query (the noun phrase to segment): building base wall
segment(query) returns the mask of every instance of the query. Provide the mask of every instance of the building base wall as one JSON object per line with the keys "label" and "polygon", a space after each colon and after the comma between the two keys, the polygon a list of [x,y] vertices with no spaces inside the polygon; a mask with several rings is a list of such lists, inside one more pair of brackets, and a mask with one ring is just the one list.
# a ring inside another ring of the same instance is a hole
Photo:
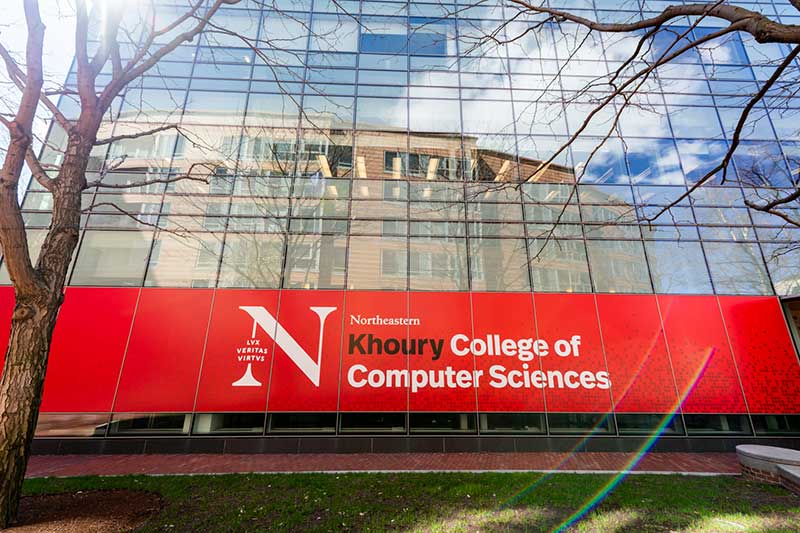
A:
{"label": "building base wall", "polygon": [[[57,438],[40,438],[33,441],[32,453],[38,455],[83,454],[173,454],[186,453],[199,454],[342,453],[416,453],[513,452],[634,452],[644,449],[648,441],[647,437],[471,437],[426,436],[422,437],[340,437],[299,436],[299,437],[172,438],[168,437],[103,439]],[[800,445],[800,437],[665,437],[658,440],[649,451],[656,452],[735,452],[735,446],[742,444],[760,444],[798,449]]]}

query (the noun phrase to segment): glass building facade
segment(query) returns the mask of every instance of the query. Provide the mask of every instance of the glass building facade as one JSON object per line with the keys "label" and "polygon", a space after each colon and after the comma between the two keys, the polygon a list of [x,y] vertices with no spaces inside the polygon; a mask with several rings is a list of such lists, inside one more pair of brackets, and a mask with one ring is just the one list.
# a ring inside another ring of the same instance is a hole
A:
{"label": "glass building facade", "polygon": [[[87,180],[106,184],[86,191],[80,242],[69,277],[69,287],[134,287],[397,291],[800,296],[800,232],[779,217],[747,209],[743,200],[774,197],[797,187],[800,149],[797,121],[800,99],[776,89],[756,106],[725,178],[719,176],[652,220],[720,161],[744,105],[789,50],[732,34],[685,54],[657,70],[635,94],[617,98],[599,114],[589,115],[610,90],[607,81],[633,51],[640,36],[589,33],[568,23],[524,31],[543,17],[521,13],[516,5],[490,2],[271,0],[263,6],[245,2],[220,11],[213,24],[236,33],[213,31],[178,49],[118,97],[98,137],[130,134],[171,123],[180,128],[96,148]],[[593,428],[619,435],[659,425],[653,414],[614,416],[560,413],[540,414],[308,413],[226,414],[117,415],[103,432],[202,434],[233,428],[233,432],[349,431],[428,432],[578,432]],[[668,431],[692,435],[717,431],[750,434],[760,424],[791,432],[800,426],[793,416],[767,420],[738,415],[675,417]],[[567,0],[556,5],[591,19],[621,21],[651,16],[674,1]],[[49,223],[49,195],[34,180],[22,203],[34,252]],[[717,29],[719,20],[690,21],[662,30],[633,67],[660,56],[682,33],[699,38]],[[800,17],[788,0],[756,3],[732,2],[795,25]],[[41,159],[58,166],[65,135],[53,124]],[[159,16],[168,21],[183,11],[180,3],[160,2]],[[59,105],[69,118],[78,108],[66,96]],[[548,164],[549,157],[579,131],[582,135]],[[94,428],[109,420],[101,415],[83,415]],[[800,218],[800,205],[787,204],[785,214]],[[118,186],[145,181],[147,185],[127,189]]]}

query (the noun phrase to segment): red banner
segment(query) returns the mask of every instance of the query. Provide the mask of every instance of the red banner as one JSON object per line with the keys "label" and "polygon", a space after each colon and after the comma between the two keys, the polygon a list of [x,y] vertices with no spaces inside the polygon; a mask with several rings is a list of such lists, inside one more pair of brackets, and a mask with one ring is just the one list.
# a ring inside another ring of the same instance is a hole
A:
{"label": "red banner", "polygon": [[277,316],[279,291],[243,291],[216,291],[206,345],[197,397],[196,410],[203,412],[261,412],[266,411],[267,389],[270,379],[274,342],[271,336],[239,307],[260,307],[273,316]]}
{"label": "red banner", "polygon": [[254,310],[251,314],[268,333],[274,331],[275,347],[267,408],[271,411],[295,412],[314,411],[335,411],[337,407],[344,293],[340,291],[321,291],[283,290],[280,295],[277,321],[267,319],[263,323]]}
{"label": "red banner", "polygon": [[[409,368],[409,354],[399,350],[395,352],[393,343],[388,347],[392,353],[385,353],[385,342],[378,343],[377,339],[397,339],[401,342],[407,342],[411,335],[408,317],[408,292],[347,292],[345,300],[343,352],[340,379],[340,397],[339,410],[347,412],[388,412],[407,411],[409,388],[400,378]],[[377,386],[382,387],[379,394],[374,393]]]}
{"label": "red banner", "polygon": [[99,288],[67,288],[65,298],[54,332],[41,409],[45,412],[111,412],[112,405],[140,290],[135,288],[125,288],[110,290]]}
{"label": "red banner", "polygon": [[682,400],[682,410],[686,413],[745,413],[746,408],[739,379],[731,353],[719,305],[715,296],[657,296],[679,396]]}
{"label": "red banner", "polygon": [[769,297],[719,296],[720,305],[749,410],[755,414],[800,413],[800,366],[786,324],[785,318],[777,299]]}
{"label": "red banner", "polygon": [[584,412],[605,413],[611,411],[611,382],[602,346],[594,294],[536,294],[534,298],[537,330],[541,346],[539,359],[546,382],[543,388],[546,400],[546,409],[551,412]]}
{"label": "red banner", "polygon": [[2,286],[0,289],[0,347],[2,347],[2,351],[0,351],[0,368],[2,368],[9,339],[11,323],[11,315],[12,317],[15,301],[15,296],[14,289],[9,286]]}
{"label": "red banner", "polygon": [[[532,372],[542,370],[540,360],[525,343],[520,351],[518,339],[534,338],[536,334],[532,294],[526,293],[515,294],[493,293],[472,293],[472,304],[475,339],[487,339],[487,347],[494,346],[493,353],[475,357],[477,369],[483,371],[485,383],[480,383],[477,389],[479,410],[485,412],[544,412],[544,389],[526,385],[526,375],[529,381]],[[503,351],[503,341],[507,347]]]}
{"label": "red banner", "polygon": [[[369,292],[355,291],[91,288],[69,288],[55,331],[42,412],[406,412],[574,412],[667,413],[680,409],[687,413],[800,414],[800,365],[777,297],[750,297],[497,293]],[[4,286],[0,290],[0,344],[7,344],[14,291]]]}
{"label": "red banner", "polygon": [[611,381],[613,385],[614,410],[621,413],[667,413],[675,411],[678,406],[675,381],[665,342],[655,295],[597,295],[597,302],[603,341]]}
{"label": "red banner", "polygon": [[142,289],[123,365],[113,410],[117,412],[184,412],[193,410],[213,291],[206,289]]}

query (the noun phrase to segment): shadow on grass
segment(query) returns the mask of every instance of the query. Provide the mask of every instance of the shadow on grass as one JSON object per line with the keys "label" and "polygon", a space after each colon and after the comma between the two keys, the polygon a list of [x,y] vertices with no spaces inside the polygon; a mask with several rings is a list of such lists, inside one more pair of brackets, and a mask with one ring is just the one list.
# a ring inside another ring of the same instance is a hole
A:
{"label": "shadow on grass", "polygon": [[[155,491],[162,495],[165,505],[161,512],[141,527],[145,531],[196,531],[269,530],[292,531],[323,530],[387,530],[444,531],[473,530],[553,531],[600,492],[611,477],[598,474],[557,474],[543,479],[540,475],[521,473],[422,473],[418,474],[296,474],[192,476],[38,479],[26,481],[26,493],[56,492],[116,488]],[[779,487],[750,483],[736,476],[698,477],[670,475],[630,475],[601,502],[568,529],[577,531],[800,531],[800,499]]]}

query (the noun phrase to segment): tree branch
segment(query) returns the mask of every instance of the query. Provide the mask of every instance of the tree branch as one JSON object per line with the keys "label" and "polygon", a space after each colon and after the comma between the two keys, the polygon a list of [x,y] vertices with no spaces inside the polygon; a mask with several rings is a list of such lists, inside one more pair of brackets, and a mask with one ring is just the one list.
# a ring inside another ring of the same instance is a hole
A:
{"label": "tree branch", "polygon": [[[103,110],[107,107],[125,86],[152,68],[165,56],[174,50],[181,44],[192,40],[203,31],[209,20],[219,9],[224,4],[235,3],[239,0],[214,0],[213,5],[209,7],[193,28],[176,36],[168,43],[155,50],[145,61],[135,63],[129,62],[121,75],[112,79],[102,92],[100,96],[100,105]],[[141,48],[134,58],[143,59],[155,37],[155,32]],[[191,12],[196,12],[204,2],[199,0]]]}
{"label": "tree branch", "polygon": [[[0,45],[0,54],[5,64],[9,77],[14,83],[23,95],[26,93],[26,84],[24,80],[26,76],[9,52],[1,43]],[[73,126],[72,122],[68,120],[52,101],[47,96],[45,92],[40,90],[39,101],[44,104],[53,115],[58,124],[66,131],[70,131]]]}
{"label": "tree branch", "polygon": [[[41,20],[37,0],[24,0],[24,8],[28,35],[26,45],[26,73],[24,88],[17,113],[12,123],[9,146],[0,174],[0,244],[5,256],[5,263],[19,299],[36,293],[41,284],[41,280],[31,262],[24,224],[17,199],[17,190],[20,176],[32,139],[32,127],[36,114],[43,84],[43,71],[42,58],[45,27]],[[11,63],[16,66],[12,59]]]}
{"label": "tree branch", "polygon": [[99,202],[92,205],[81,210],[81,214],[87,214],[92,212],[96,207],[109,207],[126,216],[134,220],[139,224],[155,228],[159,228],[158,224],[144,221],[133,214],[111,202]]}
{"label": "tree branch", "polygon": [[53,192],[53,182],[44,169],[33,150],[32,146],[29,146],[27,150],[25,160],[35,180],[48,191]]}
{"label": "tree branch", "polygon": [[788,195],[774,200],[760,206],[753,203],[748,200],[745,201],[745,204],[755,209],[762,210],[767,210],[772,209],[780,205],[783,205],[795,200],[800,199],[800,189],[797,189],[792,193]]}
{"label": "tree branch", "polygon": [[107,15],[103,17],[103,26],[100,45],[94,56],[89,64],[89,69],[92,75],[94,81],[103,68],[108,59],[116,52],[118,58],[119,56],[119,44],[117,38],[119,27],[123,12],[123,9],[109,9]]}
{"label": "tree branch", "polygon": [[136,188],[154,184],[168,184],[183,181],[194,181],[209,184],[210,182],[207,177],[203,178],[190,175],[196,167],[204,167],[208,168],[208,163],[197,162],[190,165],[189,169],[182,175],[169,178],[158,178],[125,184],[109,184],[103,183],[104,175],[99,179],[87,184],[86,189],[97,187],[112,189],[125,189]]}
{"label": "tree branch", "polygon": [[554,15],[563,21],[572,22],[596,31],[607,33],[631,33],[656,26],[662,26],[672,20],[683,17],[706,16],[720,19],[733,23],[741,23],[741,30],[750,34],[760,43],[778,43],[795,44],[800,42],[800,25],[780,24],[758,12],[721,2],[714,4],[704,3],[669,6],[656,16],[630,23],[603,23],[573,14],[567,11],[541,6],[537,6],[523,0],[509,0],[509,2],[531,12]]}
{"label": "tree branch", "polygon": [[142,132],[118,135],[96,140],[94,143],[95,146],[100,146],[123,140],[136,139],[147,136],[164,131],[172,129],[180,132],[180,127],[176,124],[170,124],[168,125],[164,125],[148,130]]}
{"label": "tree branch", "polygon": [[86,6],[85,0],[76,0],[76,19],[75,42],[75,57],[77,69],[77,82],[81,103],[82,112],[94,108],[96,100],[95,87],[95,75],[89,61],[88,54],[88,46],[87,42],[89,27],[89,18]]}
{"label": "tree branch", "polygon": [[748,102],[742,112],[736,125],[730,145],[722,161],[702,177],[685,192],[680,195],[668,205],[664,207],[653,216],[644,220],[651,222],[666,211],[675,206],[694,192],[721,171],[723,182],[726,178],[728,165],[732,159],[735,151],[739,144],[742,131],[751,111],[780,77],[786,69],[800,53],[800,45],[796,45],[764,83],[758,92]]}

